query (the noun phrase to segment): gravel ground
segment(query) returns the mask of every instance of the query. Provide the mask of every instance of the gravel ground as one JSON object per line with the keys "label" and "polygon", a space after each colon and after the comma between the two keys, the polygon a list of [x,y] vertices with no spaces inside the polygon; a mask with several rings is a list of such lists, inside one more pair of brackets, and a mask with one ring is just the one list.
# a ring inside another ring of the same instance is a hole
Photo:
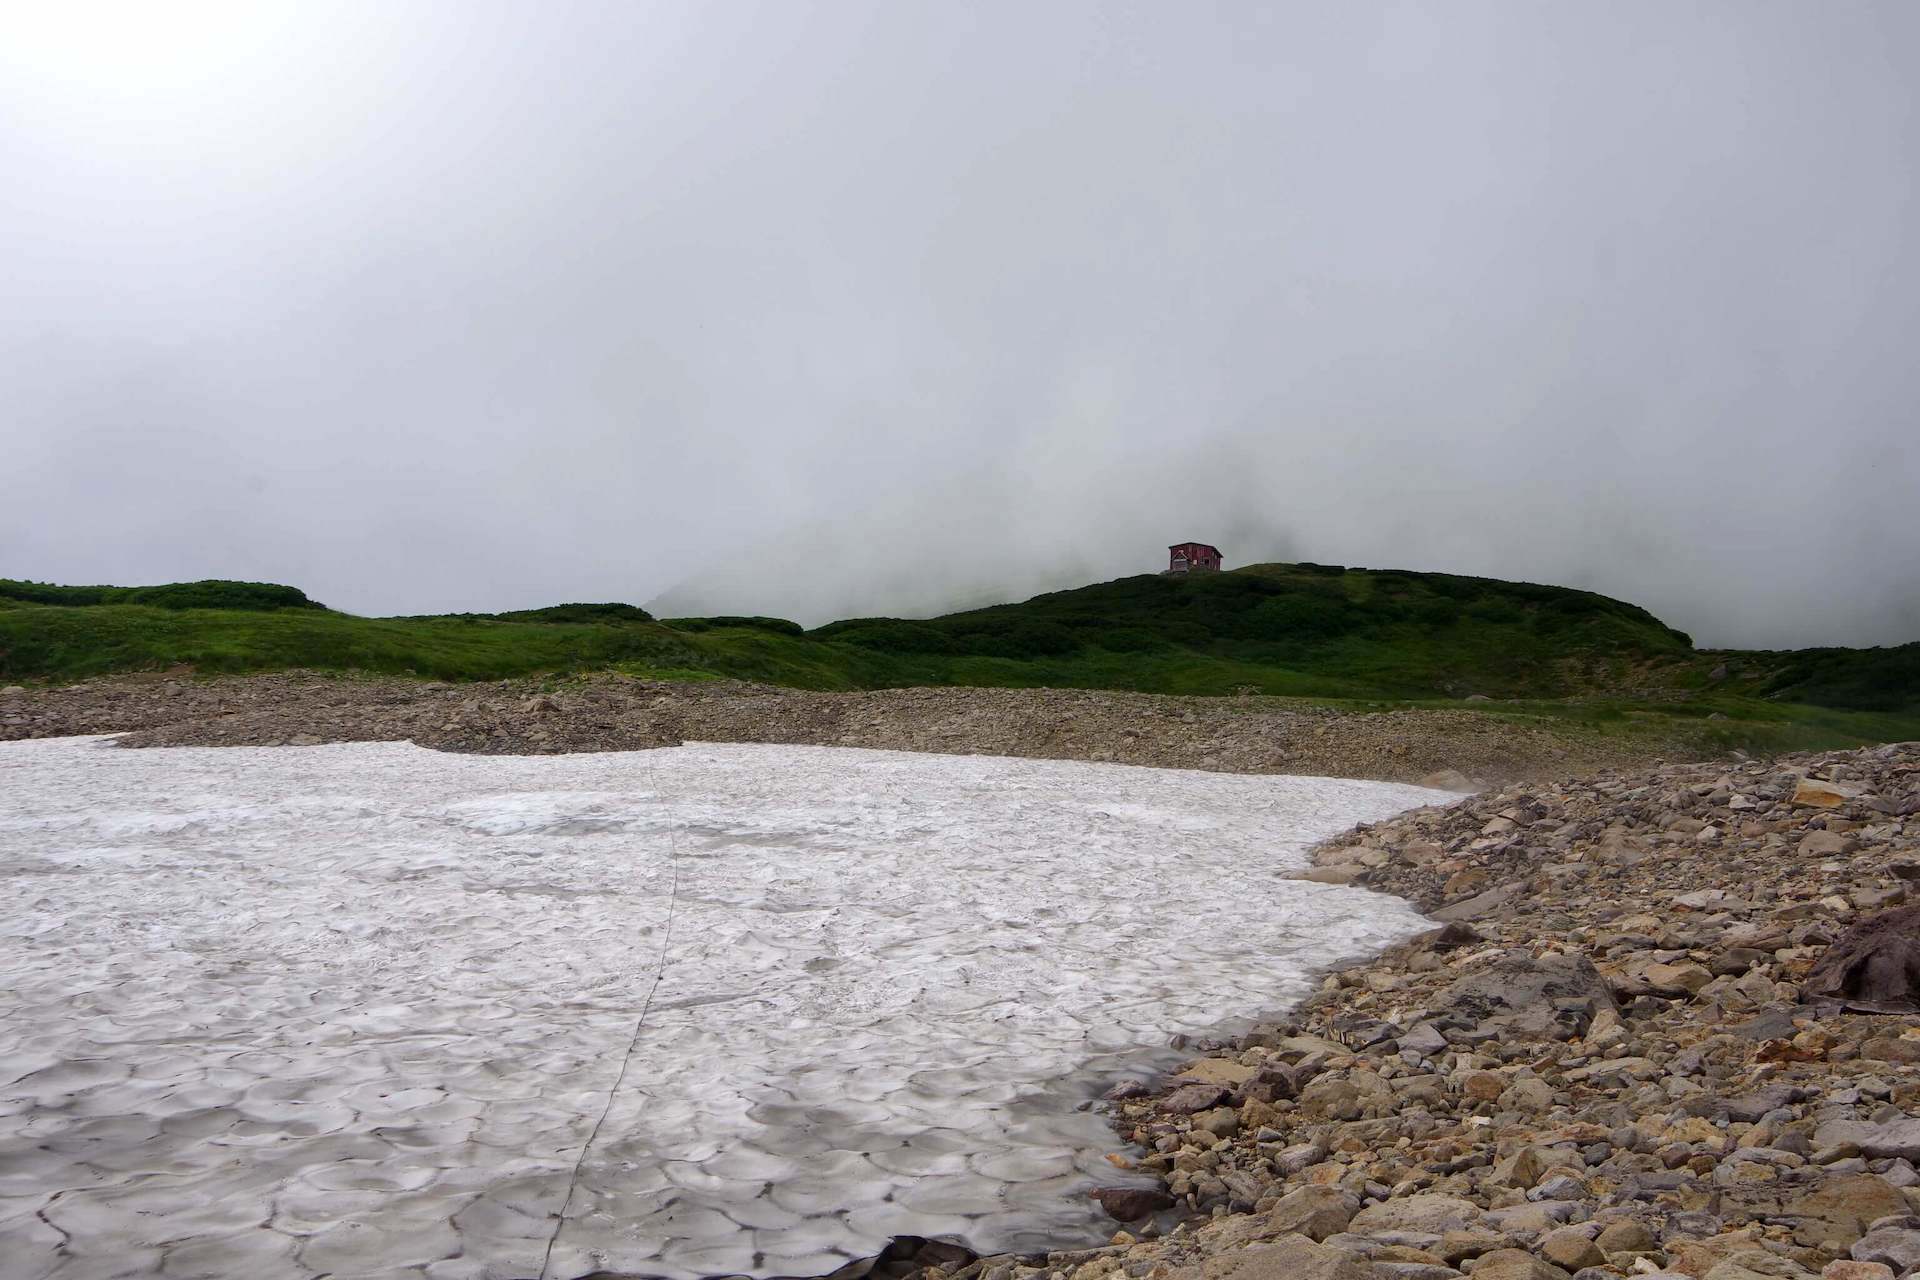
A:
{"label": "gravel ground", "polygon": [[1563,775],[1648,761],[1652,747],[1520,724],[1475,711],[1411,709],[1369,714],[1280,705],[1258,698],[1187,698],[1096,691],[933,688],[831,694],[728,682],[652,682],[601,674],[550,691],[531,681],[454,685],[416,681],[351,679],[296,673],[204,680],[120,676],[66,687],[0,690],[0,740],[126,731],[126,746],[245,746],[404,739],[444,750],[499,754],[638,749],[689,741],[786,743],[1100,761],[1233,772],[1321,775],[1458,786]]}
{"label": "gravel ground", "polygon": [[[1369,963],[1336,973],[1289,1019],[1204,1051],[1171,1080],[1120,1088],[1111,1103],[1120,1130],[1150,1153],[1135,1164],[1164,1178],[1160,1194],[1115,1191],[1114,1216],[1141,1220],[1096,1254],[980,1263],[982,1278],[1164,1276],[1192,1279],[1554,1280],[1683,1275],[1698,1280],[1886,1280],[1920,1272],[1920,906],[1905,905],[1920,870],[1920,743],[1749,763],[1680,765],[1507,790],[1357,829],[1319,851],[1319,876],[1403,895],[1441,925]],[[1168,1229],[1144,1216],[1155,1209],[1195,1214]]]}

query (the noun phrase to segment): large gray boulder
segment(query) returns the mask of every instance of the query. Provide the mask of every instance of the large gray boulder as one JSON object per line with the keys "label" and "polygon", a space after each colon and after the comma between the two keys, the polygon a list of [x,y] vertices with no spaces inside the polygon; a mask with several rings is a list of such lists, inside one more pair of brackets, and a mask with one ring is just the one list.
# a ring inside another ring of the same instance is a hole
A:
{"label": "large gray boulder", "polygon": [[1817,1127],[1813,1141],[1817,1147],[1853,1146],[1870,1159],[1904,1158],[1910,1161],[1920,1160],[1920,1118],[1903,1115],[1886,1121],[1867,1121],[1840,1119],[1826,1121]]}
{"label": "large gray boulder", "polygon": [[1862,919],[1846,930],[1821,956],[1801,987],[1804,999],[1839,999],[1849,1008],[1873,1012],[1906,1013],[1920,1012],[1920,904],[1881,912]]}
{"label": "large gray boulder", "polygon": [[1376,1234],[1388,1232],[1417,1233],[1439,1237],[1450,1231],[1461,1230],[1479,1224],[1484,1214],[1480,1207],[1463,1198],[1435,1193],[1423,1193],[1391,1199],[1367,1206],[1352,1218],[1348,1229],[1357,1234]]}
{"label": "large gray boulder", "polygon": [[1275,1241],[1232,1250],[1206,1259],[1201,1265],[1183,1267],[1170,1273],[1170,1280],[1376,1280],[1375,1271],[1365,1262],[1341,1251],[1318,1244],[1300,1235],[1290,1235]]}
{"label": "large gray boulder", "polygon": [[1533,1038],[1569,1039],[1582,1034],[1601,1009],[1618,1011],[1616,1003],[1604,979],[1584,955],[1552,954],[1539,957],[1518,949],[1459,978],[1441,993],[1437,1004],[1483,1028]]}
{"label": "large gray boulder", "polygon": [[1853,1244],[1850,1250],[1850,1257],[1856,1261],[1881,1263],[1891,1268],[1898,1274],[1905,1275],[1920,1267],[1920,1231],[1907,1226],[1887,1226],[1874,1229]]}

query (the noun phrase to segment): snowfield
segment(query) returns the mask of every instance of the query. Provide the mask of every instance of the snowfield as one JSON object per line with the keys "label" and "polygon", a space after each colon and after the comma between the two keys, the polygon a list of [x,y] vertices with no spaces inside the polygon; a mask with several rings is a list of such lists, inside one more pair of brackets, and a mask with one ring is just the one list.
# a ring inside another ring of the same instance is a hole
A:
{"label": "snowfield", "polygon": [[121,750],[94,738],[0,744],[0,1264],[6,1277],[576,1277],[598,1270],[669,1276],[821,1274],[904,1233],[955,1237],[981,1250],[1099,1240],[1110,1229],[1085,1198],[1117,1140],[1084,1102],[1125,1071],[1161,1063],[1168,1036],[1298,999],[1316,967],[1391,943],[1423,926],[1411,909],[1380,895],[1283,879],[1311,843],[1353,824],[1453,797],[1412,787],[1330,779],[1238,776],[1096,764],[791,746],[706,746],[617,754],[482,758],[385,743],[281,748]]}

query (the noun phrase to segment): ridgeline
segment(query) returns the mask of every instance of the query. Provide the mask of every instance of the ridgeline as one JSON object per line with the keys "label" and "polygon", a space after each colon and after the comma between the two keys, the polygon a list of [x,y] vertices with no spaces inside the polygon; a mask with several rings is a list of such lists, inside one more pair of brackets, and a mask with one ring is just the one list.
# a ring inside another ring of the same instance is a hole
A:
{"label": "ridgeline", "polygon": [[809,631],[785,619],[753,617],[655,619],[631,604],[570,604],[504,613],[365,618],[327,609],[291,586],[215,581],[144,587],[67,587],[0,579],[0,681],[63,683],[116,672],[167,671],[207,675],[299,669],[470,681],[613,670],[655,679],[737,679],[820,691],[931,686],[1084,688],[1198,695],[1274,695],[1344,703],[1471,704],[1494,715],[1548,716],[1614,734],[1681,729],[1702,747],[1811,748],[1920,737],[1920,643],[1868,650],[1704,651],[1642,608],[1587,591],[1453,575],[1308,564],[1265,564],[1217,574],[1143,575],[929,619],[853,618]]}

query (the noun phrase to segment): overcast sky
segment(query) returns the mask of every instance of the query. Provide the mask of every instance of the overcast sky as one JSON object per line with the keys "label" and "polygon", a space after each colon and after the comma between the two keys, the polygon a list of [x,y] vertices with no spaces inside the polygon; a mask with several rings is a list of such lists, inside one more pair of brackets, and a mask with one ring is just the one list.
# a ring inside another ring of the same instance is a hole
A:
{"label": "overcast sky", "polygon": [[1586,586],[1643,604],[1708,644],[1778,646],[1920,639],[1920,6],[1908,3],[1154,3],[377,2],[0,4],[0,576],[129,584],[213,576],[285,581],[355,613],[425,612],[609,599],[802,618],[926,611],[1162,567],[1171,540],[1215,541],[1233,564],[1281,558],[1461,572]]}

